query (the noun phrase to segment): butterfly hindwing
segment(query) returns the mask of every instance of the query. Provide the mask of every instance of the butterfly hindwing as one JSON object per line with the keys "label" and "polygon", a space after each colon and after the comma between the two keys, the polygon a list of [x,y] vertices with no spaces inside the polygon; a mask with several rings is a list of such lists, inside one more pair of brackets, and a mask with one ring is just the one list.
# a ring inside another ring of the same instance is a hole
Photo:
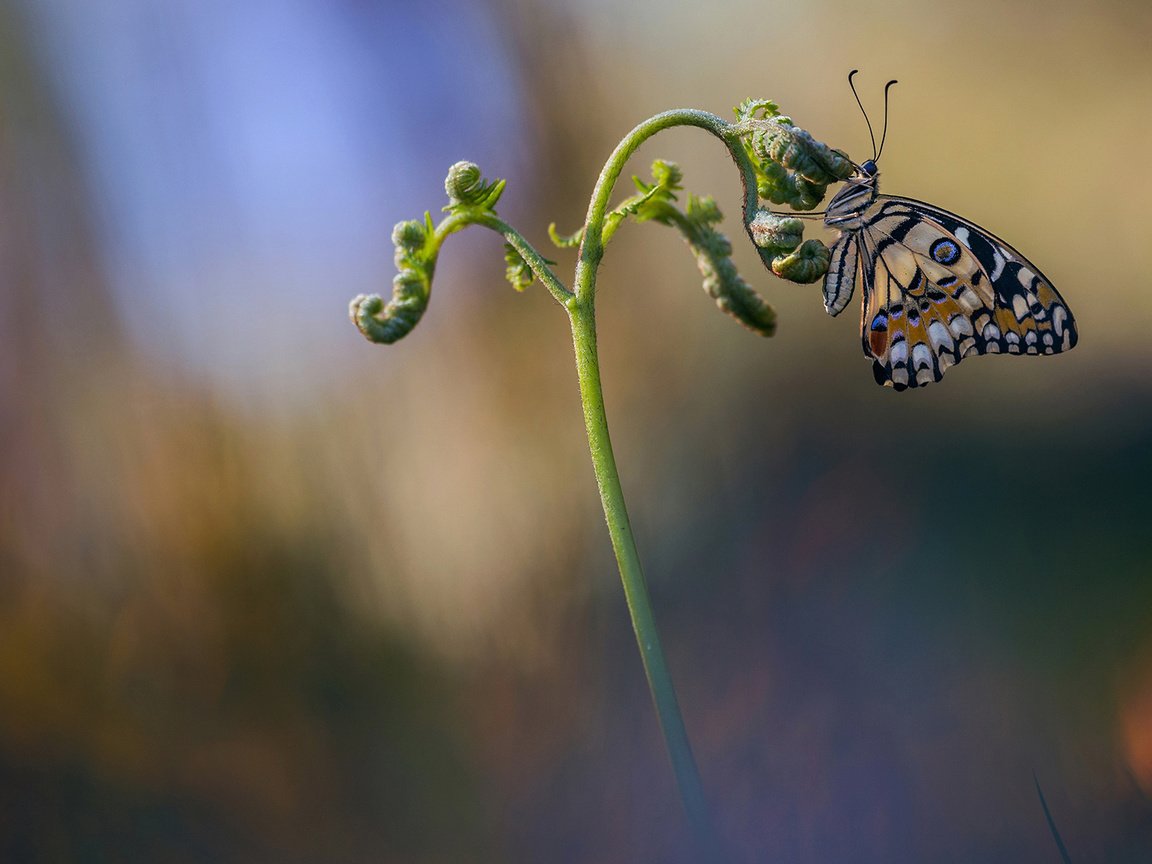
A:
{"label": "butterfly hindwing", "polygon": [[862,215],[860,227],[846,234],[833,248],[832,262],[860,259],[858,265],[843,263],[839,280],[825,283],[826,303],[833,314],[833,298],[841,309],[847,301],[848,271],[863,288],[862,339],[865,354],[873,360],[876,380],[899,390],[939,381],[946,370],[972,354],[997,353],[1052,354],[1076,345],[1075,323],[1064,301],[1040,271],[1012,247],[967,220],[923,202],[892,196],[879,196]]}

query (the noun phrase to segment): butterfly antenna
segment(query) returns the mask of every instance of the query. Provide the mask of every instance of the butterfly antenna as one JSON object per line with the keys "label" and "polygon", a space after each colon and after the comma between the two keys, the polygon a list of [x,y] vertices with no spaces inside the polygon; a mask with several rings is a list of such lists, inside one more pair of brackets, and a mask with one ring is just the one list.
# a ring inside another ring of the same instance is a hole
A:
{"label": "butterfly antenna", "polygon": [[875,157],[874,161],[878,161],[882,153],[886,137],[888,122],[888,95],[890,88],[899,81],[892,79],[886,85],[884,91],[884,122],[882,136],[879,151]]}
{"label": "butterfly antenna", "polygon": [[848,80],[850,87],[867,124],[873,149],[874,161],[878,158],[874,133],[869,119],[854,85],[853,80],[854,75],[858,73],[859,69],[853,69],[848,76]]}

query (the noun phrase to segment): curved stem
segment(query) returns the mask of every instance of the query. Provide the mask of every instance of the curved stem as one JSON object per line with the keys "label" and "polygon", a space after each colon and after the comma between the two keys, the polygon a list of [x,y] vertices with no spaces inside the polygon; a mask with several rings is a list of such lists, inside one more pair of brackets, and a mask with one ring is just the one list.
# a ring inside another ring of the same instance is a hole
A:
{"label": "curved stem", "polygon": [[481,225],[502,235],[508,243],[516,249],[528,264],[536,277],[552,294],[558,302],[564,305],[575,296],[555,275],[545,258],[514,228],[490,211],[477,208],[473,208],[454,213],[442,220],[435,230],[435,240],[437,249],[448,236],[473,224]]}
{"label": "curved stem", "polygon": [[536,277],[550,292],[558,302],[565,306],[576,295],[559,281],[546,260],[520,233],[491,212],[483,212],[471,217],[475,223],[491,229],[501,234],[509,244],[513,246],[529,266]]}
{"label": "curved stem", "polygon": [[706,803],[699,774],[662,647],[628,514],[612,447],[606,417],[599,366],[595,318],[595,273],[603,254],[605,218],[612,190],[627,160],[644,141],[663,129],[683,125],[701,127],[723,140],[740,170],[744,186],[744,224],[748,225],[758,205],[754,169],[737,138],[733,126],[712,113],[687,109],[661,113],[638,125],[620,143],[607,162],[593,191],[576,271],[575,294],[566,304],[570,315],[582,403],[591,455],[606,519],[642,661],[683,802],[702,860],[713,862],[721,859],[720,843]]}

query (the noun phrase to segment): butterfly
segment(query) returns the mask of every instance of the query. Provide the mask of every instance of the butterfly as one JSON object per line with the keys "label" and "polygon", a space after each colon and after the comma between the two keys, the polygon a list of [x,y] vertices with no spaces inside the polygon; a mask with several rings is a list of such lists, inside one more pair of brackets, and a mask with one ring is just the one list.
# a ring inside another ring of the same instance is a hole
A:
{"label": "butterfly", "polygon": [[879,152],[861,164],[827,206],[825,225],[843,233],[831,248],[829,267],[823,285],[826,312],[835,317],[846,307],[857,288],[862,295],[862,347],[872,362],[876,382],[899,391],[940,381],[946,370],[974,354],[1054,354],[1071,349],[1077,342],[1077,329],[1070,309],[1048,279],[1016,249],[970,221],[935,206],[914,199],[879,194],[877,161],[883,148],[883,135]]}

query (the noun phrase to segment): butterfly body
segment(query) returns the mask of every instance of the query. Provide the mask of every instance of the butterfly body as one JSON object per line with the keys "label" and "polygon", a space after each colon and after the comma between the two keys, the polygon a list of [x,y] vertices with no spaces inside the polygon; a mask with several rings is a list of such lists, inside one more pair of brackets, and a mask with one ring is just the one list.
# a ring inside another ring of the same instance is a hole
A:
{"label": "butterfly body", "polygon": [[862,344],[865,355],[872,359],[876,382],[900,390],[940,381],[946,370],[972,354],[1052,354],[1071,349],[1077,342],[1075,323],[1068,307],[1047,278],[1019,252],[980,227],[952,213],[913,199],[879,194],[876,163],[869,159],[833,198],[826,213],[825,224],[843,233],[832,247],[824,288],[826,310],[835,317],[845,308],[858,287],[862,296]]}

